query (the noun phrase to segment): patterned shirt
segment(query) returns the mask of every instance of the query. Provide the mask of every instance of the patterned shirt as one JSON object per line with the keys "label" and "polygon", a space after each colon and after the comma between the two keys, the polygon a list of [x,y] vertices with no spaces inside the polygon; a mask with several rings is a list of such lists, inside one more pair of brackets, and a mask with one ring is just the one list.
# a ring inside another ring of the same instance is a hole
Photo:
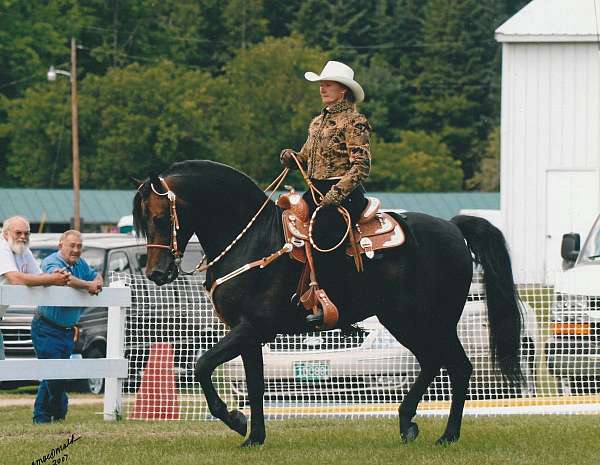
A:
{"label": "patterned shirt", "polygon": [[369,144],[371,128],[365,116],[357,112],[354,104],[346,101],[341,101],[329,107],[324,108],[320,114],[312,120],[309,127],[307,140],[297,155],[307,167],[309,177],[320,180],[334,178],[339,180],[327,195],[339,205],[357,186],[361,182],[368,177],[370,171],[371,159]]}

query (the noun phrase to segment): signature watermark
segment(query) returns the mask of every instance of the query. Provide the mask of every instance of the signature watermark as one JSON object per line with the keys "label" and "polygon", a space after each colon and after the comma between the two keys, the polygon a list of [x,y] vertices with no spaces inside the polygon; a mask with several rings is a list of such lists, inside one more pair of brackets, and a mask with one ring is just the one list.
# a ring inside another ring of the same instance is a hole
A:
{"label": "signature watermark", "polygon": [[73,433],[70,438],[66,442],[51,450],[48,454],[44,455],[37,459],[32,461],[32,465],[40,465],[48,463],[48,464],[53,465],[59,464],[67,462],[69,456],[65,451],[70,445],[74,444],[77,440],[81,439],[81,435],[76,437]]}

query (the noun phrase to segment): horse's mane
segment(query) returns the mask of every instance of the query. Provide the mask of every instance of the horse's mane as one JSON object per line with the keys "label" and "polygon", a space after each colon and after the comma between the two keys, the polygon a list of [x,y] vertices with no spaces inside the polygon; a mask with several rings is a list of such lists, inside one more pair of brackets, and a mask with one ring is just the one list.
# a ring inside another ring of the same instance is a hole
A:
{"label": "horse's mane", "polygon": [[242,172],[234,168],[224,164],[208,160],[186,160],[172,164],[164,173],[150,175],[139,187],[133,199],[133,217],[134,227],[137,235],[147,239],[148,235],[147,218],[143,206],[143,200],[147,198],[151,191],[151,181],[159,176],[165,177],[174,176],[204,176],[212,181],[216,181],[219,187],[223,189],[231,189],[235,188],[238,192],[243,190],[245,198],[251,200],[255,196],[257,205],[264,201],[265,194],[251,178]]}

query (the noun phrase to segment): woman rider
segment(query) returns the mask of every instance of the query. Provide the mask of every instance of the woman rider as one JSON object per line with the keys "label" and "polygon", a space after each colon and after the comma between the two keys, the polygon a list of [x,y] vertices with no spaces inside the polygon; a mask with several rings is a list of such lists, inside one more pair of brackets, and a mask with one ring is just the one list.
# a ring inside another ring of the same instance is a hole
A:
{"label": "woman rider", "polygon": [[353,224],[357,223],[360,215],[366,206],[365,190],[362,183],[369,175],[371,162],[370,147],[370,126],[365,116],[357,112],[355,104],[364,101],[364,92],[359,83],[354,80],[354,71],[348,66],[338,61],[328,61],[319,76],[312,72],[305,73],[305,78],[312,82],[319,82],[322,102],[325,106],[319,115],[312,120],[309,126],[307,140],[299,152],[285,148],[280,155],[280,160],[283,165],[292,169],[298,168],[292,157],[292,153],[301,161],[311,182],[324,195],[315,201],[309,189],[303,196],[308,203],[311,216],[318,205],[324,207],[318,214],[314,230],[314,238],[321,247],[328,247],[337,243],[347,226],[336,207],[341,206],[346,208],[350,214]]}

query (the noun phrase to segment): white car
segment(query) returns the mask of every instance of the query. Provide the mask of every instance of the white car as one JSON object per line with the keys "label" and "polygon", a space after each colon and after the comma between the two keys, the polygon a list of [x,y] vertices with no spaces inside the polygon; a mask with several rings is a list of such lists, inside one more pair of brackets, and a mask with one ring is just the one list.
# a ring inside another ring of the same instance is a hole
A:
{"label": "white car", "polygon": [[[357,325],[356,331],[345,335],[339,330],[298,335],[278,335],[275,341],[263,346],[265,389],[265,399],[302,399],[311,401],[356,402],[400,401],[414,382],[420,371],[419,364],[411,352],[399,343],[379,322],[376,317],[370,317]],[[522,368],[527,382],[519,391],[504,384],[498,372],[491,369],[489,345],[487,312],[481,284],[476,283],[471,286],[471,291],[458,326],[458,332],[466,352],[474,367],[469,390],[469,398],[486,398],[533,395],[535,391],[535,374],[539,353],[539,341],[537,321],[534,310],[526,303],[521,304],[524,320],[521,352]],[[246,385],[242,361],[239,357],[228,363],[226,372],[233,392],[241,404],[245,403]],[[443,370],[430,387],[425,397],[429,399],[449,399],[450,387],[449,379]]]}

